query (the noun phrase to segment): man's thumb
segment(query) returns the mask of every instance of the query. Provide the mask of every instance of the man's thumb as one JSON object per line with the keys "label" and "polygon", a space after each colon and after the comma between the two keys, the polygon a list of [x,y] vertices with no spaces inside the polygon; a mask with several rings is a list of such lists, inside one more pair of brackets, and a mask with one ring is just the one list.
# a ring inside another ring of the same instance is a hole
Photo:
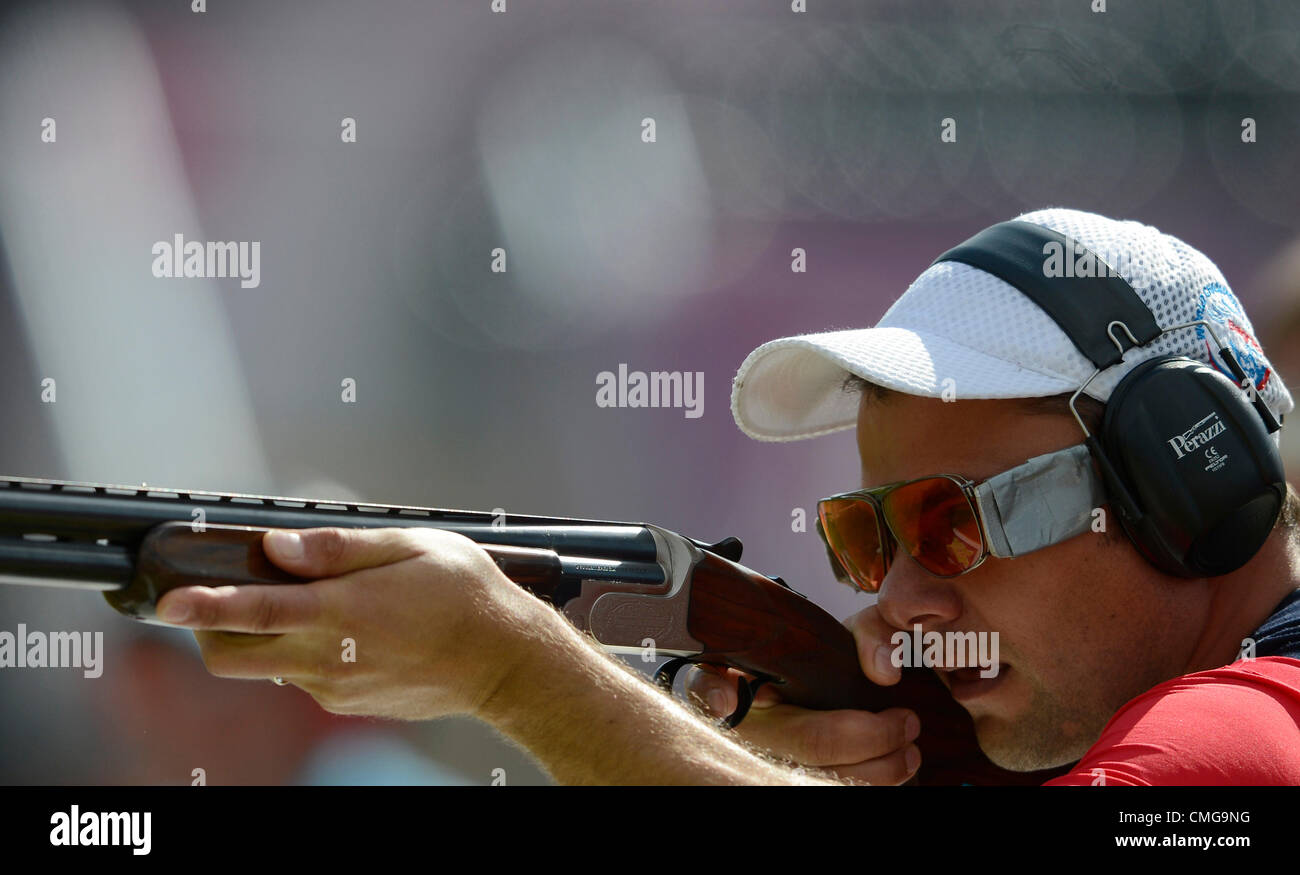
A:
{"label": "man's thumb", "polygon": [[389,564],[408,558],[417,552],[398,529],[317,528],[297,530],[271,530],[263,537],[263,547],[269,559],[283,569],[303,577],[320,578],[339,576],[360,569]]}

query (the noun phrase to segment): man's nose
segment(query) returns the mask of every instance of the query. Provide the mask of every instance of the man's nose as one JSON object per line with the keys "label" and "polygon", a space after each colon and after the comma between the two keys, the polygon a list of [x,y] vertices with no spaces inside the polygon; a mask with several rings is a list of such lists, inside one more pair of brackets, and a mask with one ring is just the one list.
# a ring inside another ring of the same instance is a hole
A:
{"label": "man's nose", "polygon": [[951,579],[940,578],[925,570],[899,547],[878,591],[878,609],[882,617],[892,626],[898,629],[910,630],[918,623],[928,628],[954,622],[961,615],[961,599]]}

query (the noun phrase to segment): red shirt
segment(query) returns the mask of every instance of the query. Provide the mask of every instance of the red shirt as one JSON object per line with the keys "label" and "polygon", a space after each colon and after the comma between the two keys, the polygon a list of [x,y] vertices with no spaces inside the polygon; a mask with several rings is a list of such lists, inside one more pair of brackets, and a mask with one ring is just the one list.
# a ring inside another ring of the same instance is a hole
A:
{"label": "red shirt", "polygon": [[1068,774],[1047,782],[1045,786],[1101,784],[1100,775],[1106,785],[1300,785],[1300,658],[1269,656],[1182,676],[1160,684],[1123,705],[1106,725],[1099,739]]}

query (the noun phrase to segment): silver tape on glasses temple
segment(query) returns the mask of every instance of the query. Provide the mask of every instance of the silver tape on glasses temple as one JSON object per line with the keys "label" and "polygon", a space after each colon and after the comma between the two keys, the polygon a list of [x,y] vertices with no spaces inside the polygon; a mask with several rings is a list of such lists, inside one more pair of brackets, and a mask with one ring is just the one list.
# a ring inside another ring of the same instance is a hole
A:
{"label": "silver tape on glasses temple", "polygon": [[1023,464],[988,479],[975,487],[975,498],[984,523],[989,550],[995,557],[1012,558],[1068,539],[1091,529],[1093,510],[1106,502],[1104,487],[1094,471],[1087,445],[1080,445],[1031,458]]}

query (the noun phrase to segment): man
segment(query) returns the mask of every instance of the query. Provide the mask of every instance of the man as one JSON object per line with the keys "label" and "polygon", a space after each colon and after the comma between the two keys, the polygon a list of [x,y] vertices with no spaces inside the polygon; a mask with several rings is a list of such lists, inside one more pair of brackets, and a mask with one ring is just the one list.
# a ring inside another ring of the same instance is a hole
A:
{"label": "man", "polygon": [[[1081,492],[1062,479],[1059,493],[1043,493],[1036,520],[1010,513],[996,529],[983,505],[979,528],[963,529],[954,506],[904,502],[862,557],[860,540],[839,542],[836,557],[857,583],[878,590],[878,601],[848,620],[866,676],[883,685],[898,681],[895,633],[918,631],[998,636],[996,677],[940,664],[940,675],[973,718],[981,747],[996,764],[1021,772],[1078,763],[1060,783],[1300,783],[1300,503],[1293,488],[1254,528],[1236,527],[1208,561],[1250,541],[1229,572],[1186,577],[1154,566],[1119,530],[1115,498],[1081,512],[1101,525],[1078,528]],[[321,530],[269,533],[264,546],[277,565],[318,581],[300,586],[178,590],[159,603],[162,618],[196,628],[206,664],[217,675],[251,678],[280,676],[309,692],[329,711],[413,719],[472,713],[528,748],[559,782],[572,783],[902,783],[920,766],[917,716],[909,710],[814,712],[785,705],[765,687],[739,730],[742,744],[604,655],[549,607],[510,583],[476,544],[439,530]],[[780,339],[754,350],[737,375],[732,408],[741,429],[760,439],[789,440],[857,426],[863,488],[911,481],[980,483],[1009,470],[1081,444],[1083,423],[1100,432],[1099,404],[1085,402],[1077,422],[1065,401],[1080,386],[1102,403],[1140,362],[1172,352],[1225,368],[1197,328],[1165,334],[1101,373],[1042,307],[991,271],[949,260],[927,269],[873,329]],[[1241,416],[1285,415],[1294,405],[1220,273],[1202,254],[1150,227],[1069,210],[1043,210],[1018,221],[1080,243],[1122,273],[1163,328],[1202,319],[1226,336],[1249,381]],[[691,688],[723,714],[734,706],[733,678],[696,673]],[[933,542],[918,540],[909,525],[935,527],[934,506],[951,525]],[[1209,426],[1176,439],[1213,455]],[[344,636],[357,641],[358,662],[342,664],[336,654]],[[1266,468],[1277,441],[1256,422]],[[997,529],[1007,540],[992,556],[983,535]],[[823,513],[832,547],[839,522]],[[1019,482],[1026,496],[1047,479]],[[235,638],[213,629],[261,634]]]}

